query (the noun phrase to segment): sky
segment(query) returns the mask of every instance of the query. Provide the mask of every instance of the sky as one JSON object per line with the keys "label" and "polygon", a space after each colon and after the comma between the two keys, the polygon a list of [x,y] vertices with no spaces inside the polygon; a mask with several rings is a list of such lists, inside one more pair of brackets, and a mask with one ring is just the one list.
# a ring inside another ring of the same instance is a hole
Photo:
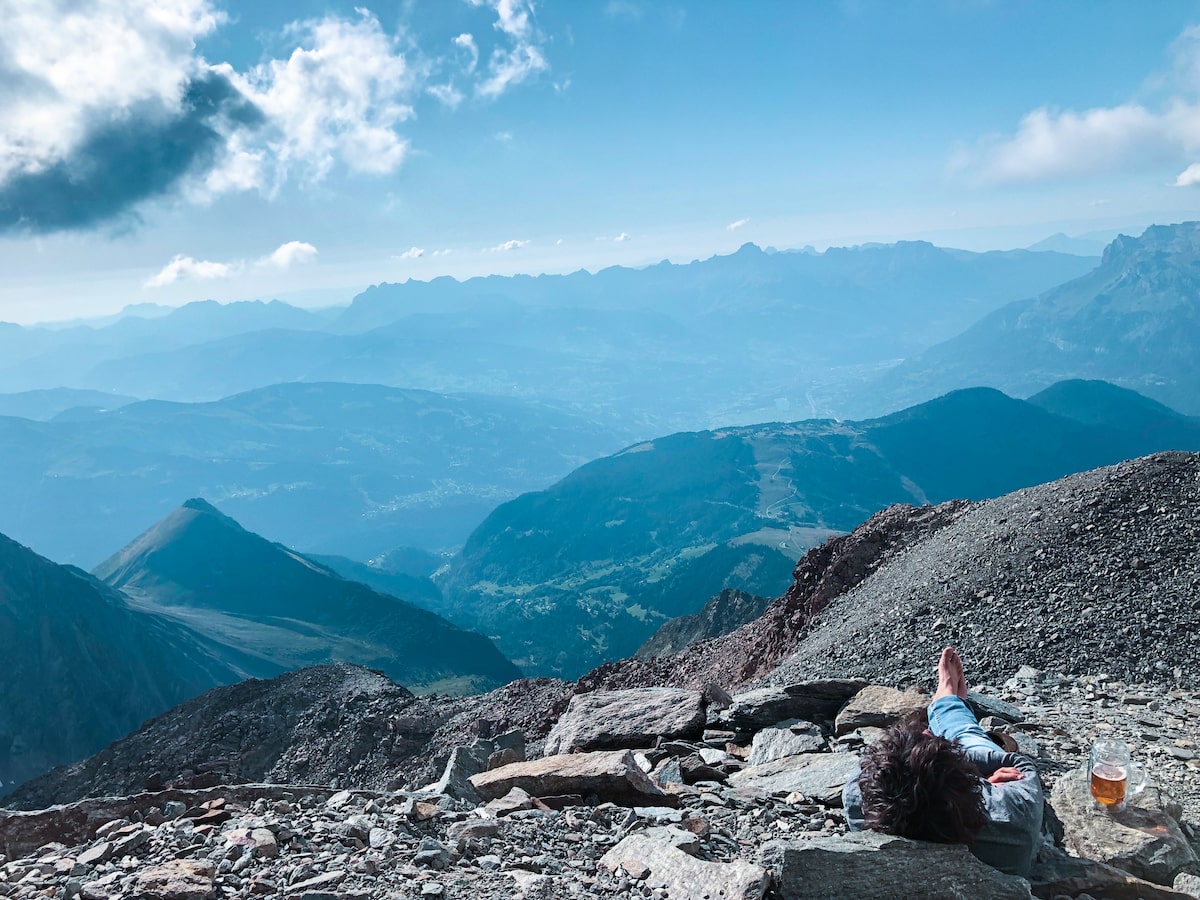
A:
{"label": "sky", "polygon": [[1056,232],[1102,235],[1200,215],[1200,1],[817,0],[396,0],[350,3],[321,0],[0,0],[0,320],[25,323],[113,313],[128,304],[278,298],[302,305],[344,303],[369,284],[441,276],[554,272],[705,258],[749,242],[782,248],[917,239],[976,250],[1025,246]]}

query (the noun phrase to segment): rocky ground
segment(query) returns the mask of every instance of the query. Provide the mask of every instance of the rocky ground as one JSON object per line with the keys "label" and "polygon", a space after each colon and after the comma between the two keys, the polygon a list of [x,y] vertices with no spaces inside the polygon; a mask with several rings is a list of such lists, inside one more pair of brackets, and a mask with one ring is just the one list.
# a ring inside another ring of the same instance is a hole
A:
{"label": "rocky ground", "polygon": [[[995,872],[948,848],[902,842],[879,853],[847,837],[839,790],[864,743],[903,710],[928,702],[921,694],[837,680],[721,698],[716,693],[643,689],[578,698],[549,735],[555,747],[568,743],[579,752],[522,763],[523,744],[515,731],[456,754],[442,780],[419,791],[373,792],[295,785],[241,785],[93,800],[42,812],[0,814],[0,895],[15,900],[39,897],[91,900],[136,896],[194,900],[264,897],[328,900],[368,898],[550,898],[850,897],[863,895],[816,878],[878,878],[874,896],[964,896],[920,887],[918,872],[889,885],[888,868],[914,864],[905,854],[930,848],[940,856],[917,861],[977,896],[1030,896],[1030,884]],[[1078,863],[1048,844],[1031,886],[1038,897],[1200,897],[1187,873],[1200,874],[1200,798],[1195,723],[1200,692],[1125,684],[1101,676],[1074,677],[1025,669],[974,701],[984,720],[1038,759],[1049,797],[1070,781],[1093,736],[1126,735],[1156,786],[1143,794],[1153,827],[1110,836],[1107,815],[1060,805],[1066,841],[1104,850],[1121,869]],[[1134,880],[1122,870],[1154,876],[1157,882]]]}
{"label": "rocky ground", "polygon": [[[609,663],[574,684],[546,679],[517,682],[476,698],[417,698],[376,673],[350,666],[326,666],[213,691],[160,717],[97,756],[26,784],[4,803],[29,809],[106,793],[123,795],[40,812],[0,814],[0,897],[105,900],[116,897],[347,899],[367,897],[882,897],[931,896],[1146,898],[1199,897],[1200,728],[1200,456],[1161,453],[982,503],[890,508],[800,560],[793,588],[752,624],[674,656]],[[1061,832],[1046,845],[1032,882],[1005,878],[946,847],[846,835],[839,793],[862,747],[902,710],[923,704],[938,649],[949,642],[961,648],[984,723],[1038,761]],[[1082,791],[1081,769],[1091,740],[1111,734],[1128,739],[1153,784],[1121,816],[1101,814]]]}
{"label": "rocky ground", "polygon": [[1107,673],[1124,680],[1187,684],[1200,682],[1200,456],[1190,453],[1165,453],[1086,472],[974,505],[952,523],[907,548],[858,585],[837,597],[809,624],[790,655],[763,682],[778,683],[821,675],[862,676],[897,683],[931,683],[930,658],[943,644],[957,645],[977,681],[1006,677],[1023,663],[1069,673]]}

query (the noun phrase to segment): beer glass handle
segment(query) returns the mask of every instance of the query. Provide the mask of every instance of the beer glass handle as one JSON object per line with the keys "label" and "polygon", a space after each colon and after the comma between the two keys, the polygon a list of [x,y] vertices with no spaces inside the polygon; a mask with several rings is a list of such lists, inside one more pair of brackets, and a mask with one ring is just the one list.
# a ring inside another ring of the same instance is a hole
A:
{"label": "beer glass handle", "polygon": [[1142,765],[1135,763],[1131,761],[1128,766],[1126,793],[1127,797],[1135,796],[1139,794],[1146,788],[1148,781],[1146,770]]}

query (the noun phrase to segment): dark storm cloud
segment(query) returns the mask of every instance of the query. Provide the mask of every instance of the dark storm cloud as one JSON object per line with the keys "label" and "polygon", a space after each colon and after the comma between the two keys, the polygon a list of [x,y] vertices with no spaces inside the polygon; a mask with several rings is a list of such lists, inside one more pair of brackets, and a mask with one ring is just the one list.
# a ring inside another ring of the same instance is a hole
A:
{"label": "dark storm cloud", "polygon": [[178,110],[168,110],[157,104],[139,104],[120,117],[93,122],[84,140],[66,158],[36,171],[14,173],[0,184],[0,231],[26,231],[39,233],[86,228],[127,215],[137,203],[169,192],[185,175],[206,173],[219,159],[226,139],[223,132],[260,126],[263,114],[221,74],[210,72],[191,81]]}

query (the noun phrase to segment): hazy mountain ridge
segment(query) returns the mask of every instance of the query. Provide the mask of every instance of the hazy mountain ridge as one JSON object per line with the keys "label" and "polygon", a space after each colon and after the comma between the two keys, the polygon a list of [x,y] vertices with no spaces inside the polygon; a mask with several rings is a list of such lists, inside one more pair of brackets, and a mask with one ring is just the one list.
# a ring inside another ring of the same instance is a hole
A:
{"label": "hazy mountain ridge", "polygon": [[[249,527],[300,548],[364,559],[392,547],[422,543],[432,548],[457,545],[498,502],[562,476],[582,462],[620,446],[620,439],[571,414],[510,399],[441,395],[369,385],[283,384],[201,405],[148,400],[105,412],[80,410],[49,423],[0,417],[0,444],[6,464],[0,468],[0,529],[59,559],[95,564],[113,551],[113,535],[133,535],[170,511],[181,496],[205,496]],[[57,512],[66,507],[78,513],[65,519]]]}
{"label": "hazy mountain ridge", "polygon": [[1150,227],[1140,237],[1119,236],[1106,250],[1096,270],[1029,299],[1016,301],[987,315],[957,337],[921,352],[878,379],[875,398],[860,397],[855,408],[919,401],[966,382],[985,383],[1017,395],[1031,393],[1065,378],[1103,379],[1136,390],[1189,414],[1200,413],[1200,364],[1194,351],[1200,340],[1200,221]]}
{"label": "hazy mountain ridge", "polygon": [[[379,285],[361,294],[335,320],[280,304],[192,304],[157,318],[126,317],[103,328],[6,329],[0,337],[0,389],[12,391],[68,386],[187,401],[206,401],[288,380],[370,382],[437,391],[499,394],[572,406],[637,438],[678,430],[777,417],[780,409],[808,404],[809,391],[835,378],[857,383],[865,373],[958,333],[984,314],[1011,300],[1031,295],[1087,271],[1093,261],[1066,254],[1013,251],[972,253],[909,242],[802,253],[766,253],[751,244],[730,255],[679,265],[664,263],[638,270],[615,267],[591,274],[497,277]],[[781,343],[781,332],[801,338]]]}
{"label": "hazy mountain ridge", "polygon": [[[1158,416],[1138,395],[1097,384],[1077,384],[1061,389],[1057,412],[983,388],[958,392],[884,418],[842,423],[821,420],[672,435],[588,464],[545,491],[525,495],[499,507],[476,529],[442,581],[448,618],[491,635],[501,649],[531,672],[579,674],[589,665],[630,654],[666,619],[693,611],[726,586],[774,597],[786,587],[781,547],[793,560],[834,532],[847,531],[893,502],[934,503],[960,497],[981,499],[1155,450],[1200,448],[1200,422],[1167,410]],[[1115,427],[1125,406],[1137,412],[1129,427]],[[1104,407],[1106,422],[1079,422]],[[737,580],[749,564],[759,581]]]}
{"label": "hazy mountain ridge", "polygon": [[520,673],[482,636],[461,630],[431,612],[338,575],[334,571],[248,531],[203,500],[193,498],[96,568],[93,574],[128,595],[135,606],[175,620],[238,660],[244,676],[269,677],[284,671],[326,662],[349,661],[380,669],[396,681],[414,689],[460,693],[491,688],[517,677]]}

